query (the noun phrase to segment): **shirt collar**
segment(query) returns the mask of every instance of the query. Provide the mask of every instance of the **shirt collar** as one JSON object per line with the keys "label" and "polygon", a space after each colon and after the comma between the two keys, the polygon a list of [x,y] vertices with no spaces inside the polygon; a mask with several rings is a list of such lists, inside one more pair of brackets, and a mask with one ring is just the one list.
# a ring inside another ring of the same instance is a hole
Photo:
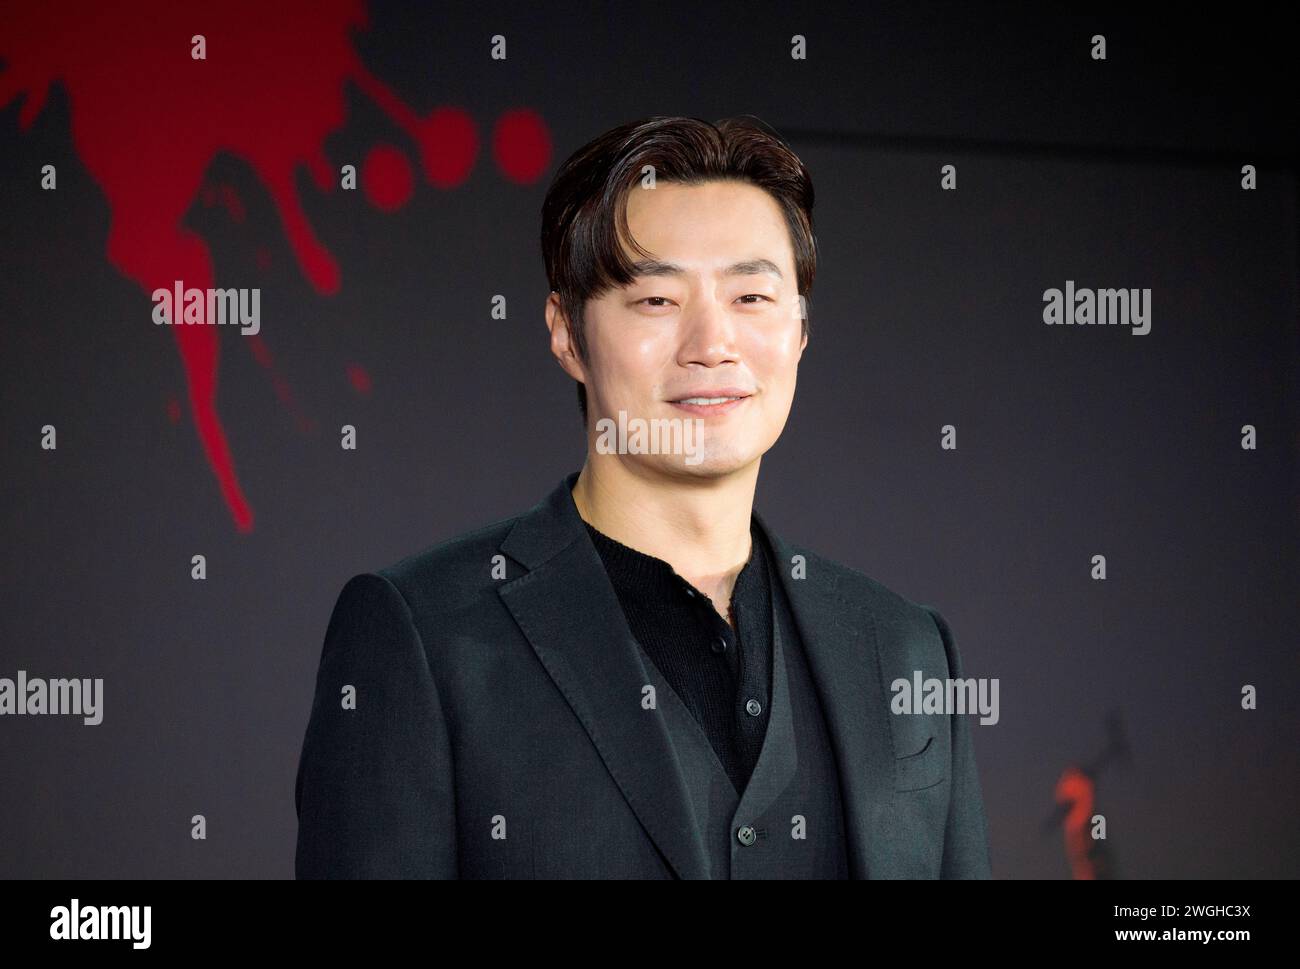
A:
{"label": "shirt collar", "polygon": [[[666,595],[674,592],[704,594],[677,573],[668,562],[628,546],[599,531],[584,520],[584,524],[604,562],[616,587]],[[733,592],[733,601],[761,588],[763,561],[760,550],[761,535],[751,518],[751,547],[749,559],[738,574]]]}

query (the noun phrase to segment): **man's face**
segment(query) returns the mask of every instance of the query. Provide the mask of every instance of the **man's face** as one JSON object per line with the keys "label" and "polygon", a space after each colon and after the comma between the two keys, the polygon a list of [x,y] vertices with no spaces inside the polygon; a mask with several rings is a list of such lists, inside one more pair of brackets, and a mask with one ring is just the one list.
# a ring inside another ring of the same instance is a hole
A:
{"label": "man's face", "polygon": [[[720,181],[692,186],[661,182],[653,189],[634,188],[628,197],[627,216],[631,236],[652,255],[654,264],[628,287],[615,289],[587,302],[585,317],[588,358],[585,366],[570,357],[565,368],[585,383],[591,420],[609,417],[617,426],[619,411],[646,421],[671,419],[702,434],[690,462],[681,454],[619,454],[618,460],[641,463],[662,473],[708,477],[736,472],[753,464],[776,442],[787,420],[796,384],[797,368],[804,346],[793,250],[780,206],[764,190],[743,182]],[[738,395],[742,398],[722,404],[681,402],[688,397],[714,398]],[[648,261],[628,249],[633,260]]]}

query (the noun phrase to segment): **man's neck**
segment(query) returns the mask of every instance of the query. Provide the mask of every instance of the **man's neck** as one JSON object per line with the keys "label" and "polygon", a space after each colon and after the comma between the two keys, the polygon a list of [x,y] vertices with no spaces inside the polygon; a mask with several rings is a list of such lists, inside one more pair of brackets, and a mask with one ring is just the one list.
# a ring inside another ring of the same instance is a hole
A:
{"label": "man's neck", "polygon": [[711,598],[720,614],[726,617],[736,578],[751,555],[750,525],[759,461],[735,474],[711,479],[675,479],[637,475],[613,455],[594,459],[590,454],[571,492],[581,517],[597,530],[623,544],[668,562],[678,574]]}

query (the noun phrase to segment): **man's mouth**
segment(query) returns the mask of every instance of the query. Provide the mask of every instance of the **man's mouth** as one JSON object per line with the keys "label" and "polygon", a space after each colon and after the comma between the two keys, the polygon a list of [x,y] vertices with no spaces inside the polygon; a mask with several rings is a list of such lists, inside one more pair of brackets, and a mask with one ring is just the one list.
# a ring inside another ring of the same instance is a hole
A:
{"label": "man's mouth", "polygon": [[738,388],[723,388],[716,391],[699,392],[669,401],[670,404],[678,409],[700,416],[713,416],[727,413],[741,406],[751,395]]}

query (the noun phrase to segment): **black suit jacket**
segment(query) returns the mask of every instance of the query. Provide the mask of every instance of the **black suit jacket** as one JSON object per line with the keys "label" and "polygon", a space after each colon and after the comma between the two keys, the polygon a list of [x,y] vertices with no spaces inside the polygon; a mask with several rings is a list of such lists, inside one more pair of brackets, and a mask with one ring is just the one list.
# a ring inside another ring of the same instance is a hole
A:
{"label": "black suit jacket", "polygon": [[[576,471],[526,514],[481,528],[378,571],[355,576],[343,587],[327,628],[296,784],[298,877],[465,878],[505,877],[698,878],[708,874],[704,848],[691,826],[685,791],[662,719],[641,707],[644,661],[570,494]],[[820,697],[840,774],[850,877],[989,878],[986,822],[967,715],[894,715],[889,684],[896,678],[963,676],[957,648],[941,614],[891,592],[865,575],[785,542],[754,515],[771,544]]]}

